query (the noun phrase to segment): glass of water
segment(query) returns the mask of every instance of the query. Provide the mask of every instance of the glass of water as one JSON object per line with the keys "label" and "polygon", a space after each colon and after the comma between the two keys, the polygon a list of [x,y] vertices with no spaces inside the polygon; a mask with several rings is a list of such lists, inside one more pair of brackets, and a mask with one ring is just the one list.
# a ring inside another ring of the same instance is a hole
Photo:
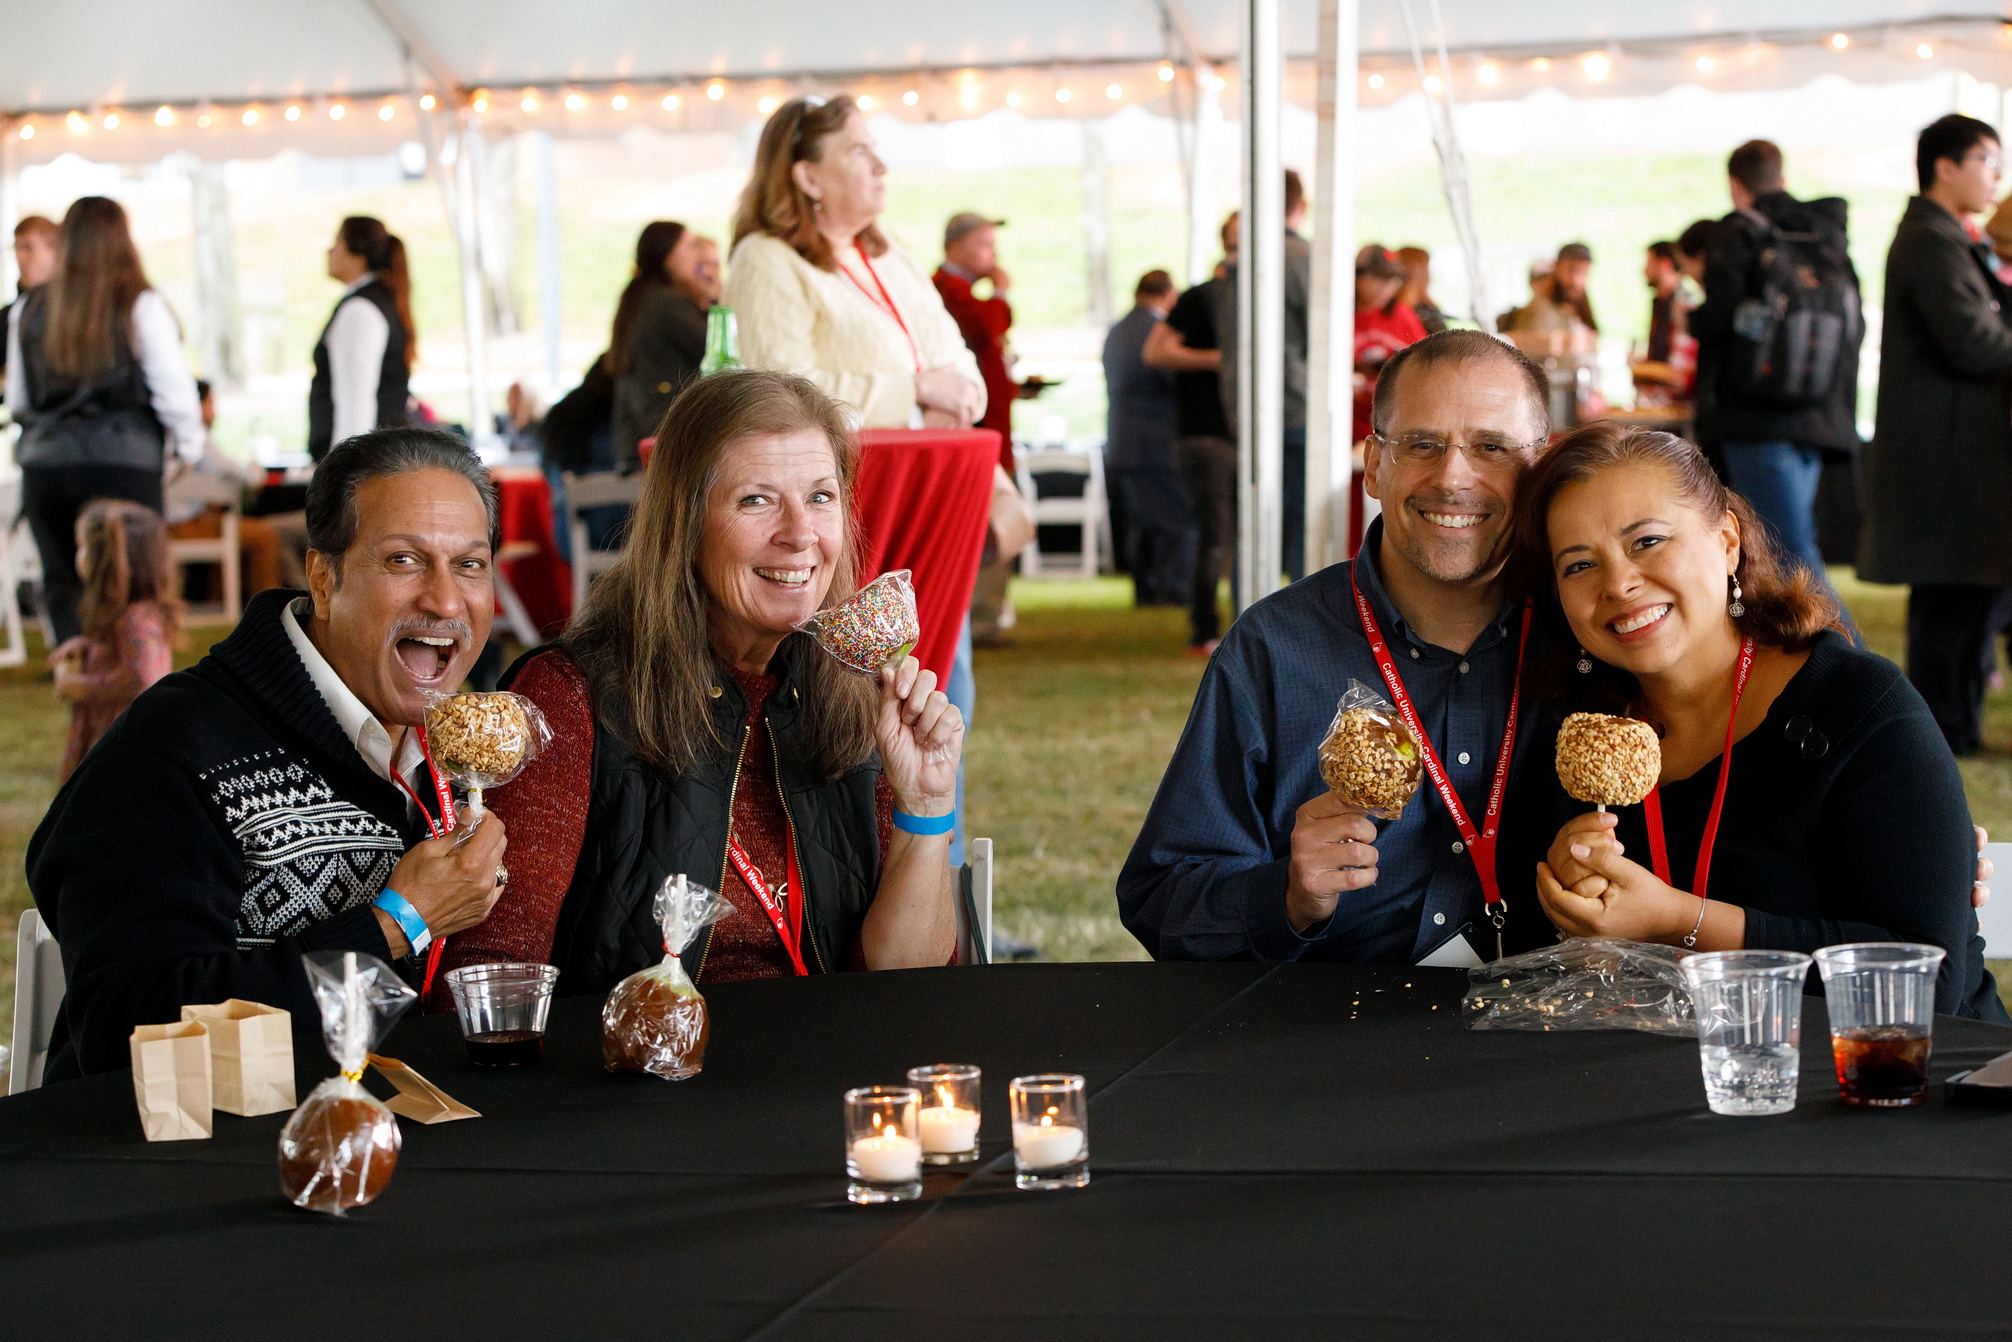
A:
{"label": "glass of water", "polygon": [[1812,957],[1793,951],[1739,950],[1698,953],[1681,962],[1692,995],[1700,1044],[1702,1072],[1708,1103],[1714,1113],[1741,1117],[1791,1112],[1797,1100],[1802,996]]}

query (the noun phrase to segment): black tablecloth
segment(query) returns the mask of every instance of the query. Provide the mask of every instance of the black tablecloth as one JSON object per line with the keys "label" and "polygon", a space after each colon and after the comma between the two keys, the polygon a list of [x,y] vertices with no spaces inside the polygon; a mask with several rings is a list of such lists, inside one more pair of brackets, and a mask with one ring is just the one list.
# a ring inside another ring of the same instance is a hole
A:
{"label": "black tablecloth", "polygon": [[[1998,1251],[2012,1227],[2012,1114],[1949,1104],[1939,1080],[2012,1048],[2012,1029],[1938,1019],[1933,1102],[1914,1111],[1852,1111],[1836,1100],[1820,998],[1807,1000],[1801,1107],[1789,1117],[1729,1120],[1706,1111],[1694,1042],[1632,1034],[1468,1033],[1459,1022],[1460,972],[1340,966],[1034,965],[841,976],[716,987],[706,1072],[677,1084],[601,1072],[596,1003],[561,999],[541,1066],[507,1073],[469,1067],[450,1019],[406,1021],[385,1045],[485,1117],[404,1130],[404,1150],[387,1194],[341,1221],[296,1211],[278,1196],[274,1145],[285,1116],[218,1117],[211,1141],[145,1144],[125,1073],[0,1101],[0,1336],[317,1337],[343,1328],[463,1337],[891,1338],[1682,1337],[1975,1336],[2012,1326]],[[987,1164],[970,1176],[931,1175],[924,1203],[861,1209],[843,1201],[841,1091],[943,1060],[983,1066]],[[1015,1193],[1006,1141],[1006,1079],[1043,1069],[1084,1072],[1091,1091],[1091,1187],[1063,1194]],[[302,1092],[333,1069],[319,1048],[299,1050]]]}

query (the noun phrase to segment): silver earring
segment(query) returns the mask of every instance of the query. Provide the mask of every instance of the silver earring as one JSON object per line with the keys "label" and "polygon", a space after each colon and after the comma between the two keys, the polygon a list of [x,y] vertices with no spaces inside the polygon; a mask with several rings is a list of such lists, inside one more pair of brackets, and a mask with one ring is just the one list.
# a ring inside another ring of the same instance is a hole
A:
{"label": "silver earring", "polygon": [[1747,612],[1743,602],[1743,593],[1736,575],[1732,575],[1731,579],[1732,595],[1728,608],[1728,614],[1737,620]]}
{"label": "silver earring", "polygon": [[1588,653],[1581,647],[1579,653],[1579,658],[1576,664],[1576,669],[1579,674],[1590,674],[1593,668],[1593,664]]}

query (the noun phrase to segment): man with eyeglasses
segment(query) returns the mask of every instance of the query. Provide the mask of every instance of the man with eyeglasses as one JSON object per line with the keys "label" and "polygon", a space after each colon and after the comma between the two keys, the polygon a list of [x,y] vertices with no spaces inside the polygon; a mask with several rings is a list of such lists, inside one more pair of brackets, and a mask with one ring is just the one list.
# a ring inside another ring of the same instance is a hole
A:
{"label": "man with eyeglasses", "polygon": [[2007,416],[2006,379],[2012,372],[2012,330],[2006,323],[2012,292],[1996,275],[1991,251],[1973,220],[1996,200],[2001,160],[2000,138],[1988,123],[1951,113],[1921,131],[1916,152],[1921,194],[1908,202],[1887,257],[1875,435],[1866,455],[1866,519],[1858,575],[1873,582],[1910,584],[1906,671],[1958,756],[1979,751],[1993,605],[2012,580],[2012,417]]}
{"label": "man with eyeglasses", "polygon": [[[1503,575],[1516,482],[1549,438],[1548,381],[1519,351],[1479,331],[1437,333],[1394,354],[1378,379],[1366,452],[1368,492],[1384,505],[1354,562],[1334,565],[1253,606],[1230,628],[1203,679],[1182,738],[1116,887],[1124,923],[1157,959],[1324,960],[1472,965],[1549,932],[1537,909],[1520,909],[1511,923],[1494,879],[1492,796],[1502,796],[1510,769],[1542,750],[1530,731],[1512,731],[1517,686],[1524,613],[1507,600]],[[1433,774],[1398,818],[1382,824],[1336,797],[1321,778],[1316,753],[1351,682],[1394,702],[1407,699],[1433,752]]]}

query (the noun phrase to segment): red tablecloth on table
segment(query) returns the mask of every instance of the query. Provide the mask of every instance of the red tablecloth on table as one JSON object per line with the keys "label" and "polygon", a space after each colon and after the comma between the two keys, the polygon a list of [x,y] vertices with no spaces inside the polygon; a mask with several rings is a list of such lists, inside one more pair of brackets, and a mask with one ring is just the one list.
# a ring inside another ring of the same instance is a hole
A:
{"label": "red tablecloth on table", "polygon": [[503,543],[526,541],[538,545],[538,553],[502,564],[502,569],[522,600],[531,621],[549,636],[562,630],[570,614],[572,586],[570,568],[558,552],[553,531],[551,492],[547,480],[537,468],[505,466],[492,469],[498,488]]}
{"label": "red tablecloth on table", "polygon": [[943,682],[947,680],[969,604],[989,522],[994,471],[1001,449],[1000,434],[991,430],[869,430],[861,432],[862,455],[854,499],[862,583],[884,572],[905,568],[913,571],[921,633],[915,656]]}

